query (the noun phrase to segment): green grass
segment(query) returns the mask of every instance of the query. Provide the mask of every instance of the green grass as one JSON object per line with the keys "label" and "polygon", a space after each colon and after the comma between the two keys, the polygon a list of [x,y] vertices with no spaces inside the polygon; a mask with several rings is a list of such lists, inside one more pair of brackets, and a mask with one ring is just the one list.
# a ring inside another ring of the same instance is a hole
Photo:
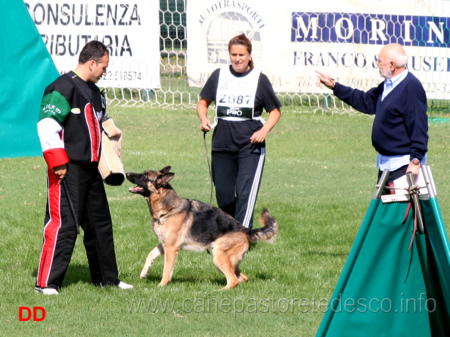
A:
{"label": "green grass", "polygon": [[[242,271],[250,278],[249,282],[229,291],[216,291],[225,285],[225,277],[215,269],[207,253],[180,252],[171,284],[163,288],[157,288],[162,273],[163,259],[156,261],[147,280],[139,280],[139,274],[147,254],[157,243],[151,228],[148,208],[143,198],[129,193],[130,183],[107,189],[114,224],[115,244],[121,279],[135,285],[135,289],[126,292],[113,288],[101,289],[91,286],[81,233],[60,296],[46,297],[33,291],[41,244],[46,195],[45,162],[41,157],[0,160],[0,194],[1,216],[0,303],[1,309],[0,330],[2,336],[303,336],[314,336],[320,324],[326,303],[334,288],[372,196],[376,180],[375,153],[370,144],[371,119],[362,115],[341,115],[301,114],[285,109],[279,123],[268,137],[266,165],[256,212],[267,206],[280,223],[279,236],[274,244],[259,243],[251,248],[241,265]],[[176,177],[171,183],[180,196],[209,202],[210,180],[199,122],[193,108],[179,111],[112,107],[109,112],[124,133],[123,158],[126,171],[142,171],[171,165]],[[440,206],[448,232],[450,220],[449,182],[447,176],[450,123],[430,123],[429,161],[437,187]],[[41,322],[19,322],[19,310],[21,306],[46,308],[46,319]]]}

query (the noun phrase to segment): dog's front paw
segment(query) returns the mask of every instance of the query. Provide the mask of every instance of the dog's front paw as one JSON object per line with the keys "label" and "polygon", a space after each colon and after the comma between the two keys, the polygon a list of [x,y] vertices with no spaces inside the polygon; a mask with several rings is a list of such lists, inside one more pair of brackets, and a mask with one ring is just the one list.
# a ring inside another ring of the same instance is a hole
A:
{"label": "dog's front paw", "polygon": [[148,270],[142,270],[140,274],[140,279],[144,279],[148,277],[149,273]]}

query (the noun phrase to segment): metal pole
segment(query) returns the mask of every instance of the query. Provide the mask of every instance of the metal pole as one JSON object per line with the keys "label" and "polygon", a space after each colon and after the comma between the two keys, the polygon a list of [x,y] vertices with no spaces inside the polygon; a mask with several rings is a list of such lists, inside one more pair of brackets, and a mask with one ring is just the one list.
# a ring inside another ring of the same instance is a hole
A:
{"label": "metal pole", "polygon": [[417,218],[417,222],[419,235],[424,233],[424,224],[423,217],[420,204],[419,195],[418,196],[419,187],[415,184],[415,180],[414,176],[412,172],[407,172],[406,176],[409,187],[409,190],[412,201],[414,208],[415,215]]}
{"label": "metal pole", "polygon": [[376,189],[373,196],[373,199],[380,199],[383,191],[384,189],[390,173],[388,170],[384,170],[379,180],[377,186],[376,184]]}

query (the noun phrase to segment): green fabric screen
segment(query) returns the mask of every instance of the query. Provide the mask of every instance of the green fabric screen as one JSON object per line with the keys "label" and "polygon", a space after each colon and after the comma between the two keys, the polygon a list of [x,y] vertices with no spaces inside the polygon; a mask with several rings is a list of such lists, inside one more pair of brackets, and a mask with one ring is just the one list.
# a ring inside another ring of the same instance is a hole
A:
{"label": "green fabric screen", "polygon": [[436,198],[421,202],[426,230],[426,234],[416,234],[412,248],[409,250],[414,224],[413,210],[410,211],[406,222],[402,224],[407,208],[407,203],[397,203],[383,204],[380,199],[372,200],[330,301],[316,336],[339,337],[385,337],[415,336],[428,337],[446,336],[449,330],[449,302],[450,298],[449,285],[450,270],[448,240],[440,213]]}
{"label": "green fabric screen", "polygon": [[27,156],[40,156],[42,153],[37,133],[37,121],[43,92],[46,86],[59,76],[58,72],[32,19],[23,0],[0,0],[0,34],[2,41],[0,52],[1,75],[0,79],[2,91],[0,97],[0,158],[9,158]]}

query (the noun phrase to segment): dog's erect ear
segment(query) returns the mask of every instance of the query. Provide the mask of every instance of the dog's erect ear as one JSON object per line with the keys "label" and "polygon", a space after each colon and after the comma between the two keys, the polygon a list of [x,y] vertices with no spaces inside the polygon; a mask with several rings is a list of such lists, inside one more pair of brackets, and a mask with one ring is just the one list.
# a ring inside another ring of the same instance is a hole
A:
{"label": "dog's erect ear", "polygon": [[159,171],[163,174],[168,174],[170,172],[171,166],[167,166]]}
{"label": "dog's erect ear", "polygon": [[156,180],[156,184],[159,186],[166,186],[169,182],[174,177],[174,173],[169,173],[161,176]]}

